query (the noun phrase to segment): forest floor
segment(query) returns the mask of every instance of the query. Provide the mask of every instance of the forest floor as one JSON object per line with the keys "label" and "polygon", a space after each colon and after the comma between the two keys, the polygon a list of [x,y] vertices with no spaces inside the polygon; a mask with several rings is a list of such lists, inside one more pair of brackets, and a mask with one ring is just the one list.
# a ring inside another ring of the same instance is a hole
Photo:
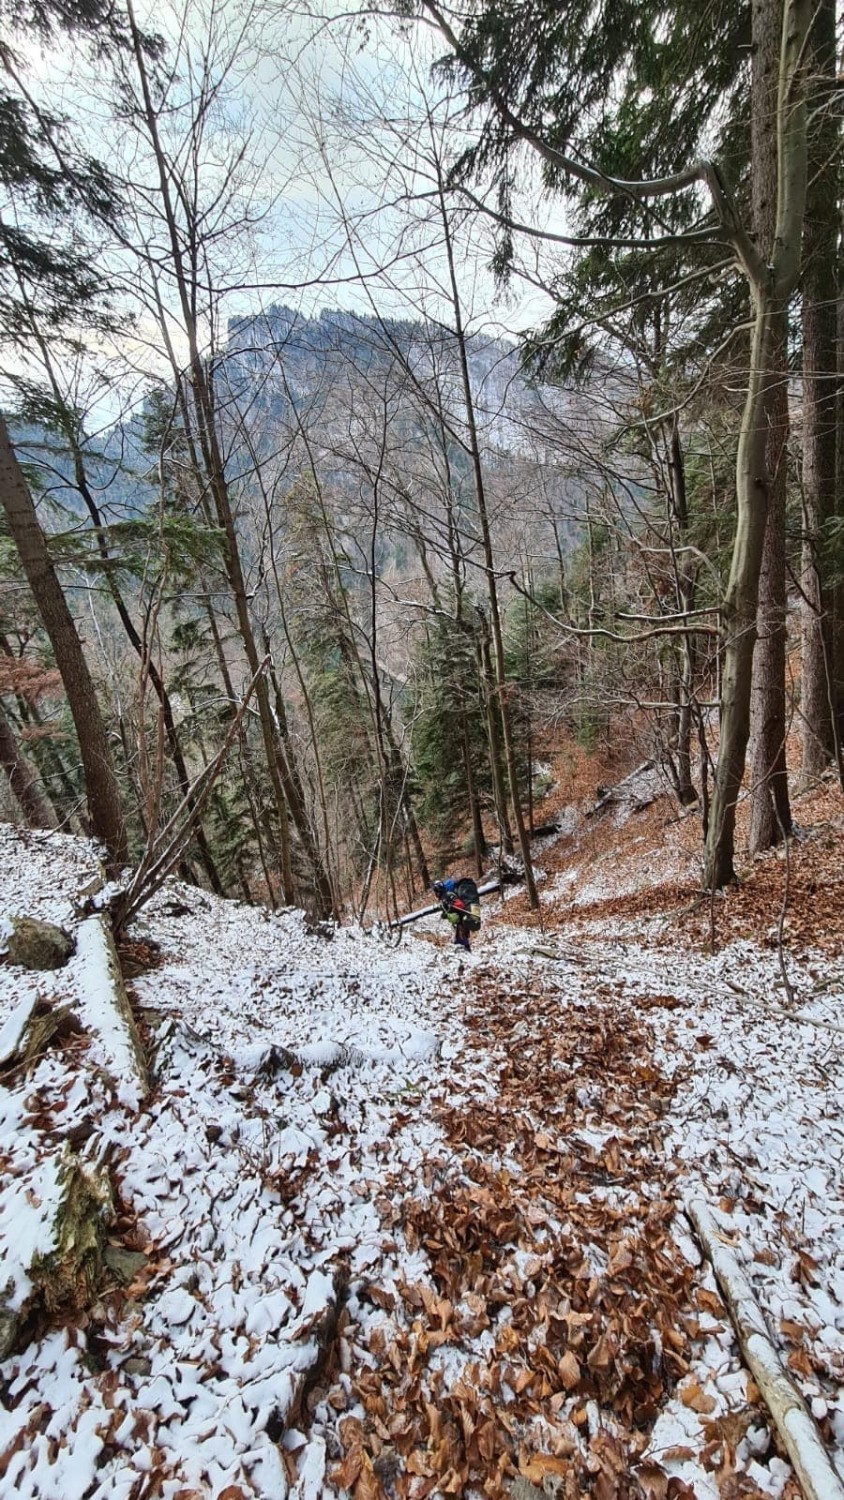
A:
{"label": "forest floor", "polygon": [[[138,1108],[91,1027],[64,1033],[35,1063],[0,1076],[0,1247],[7,1301],[26,1296],[29,1244],[19,1228],[39,1212],[45,1163],[70,1150],[112,1178],[111,1273],[93,1307],[30,1326],[24,1346],[0,1363],[0,1494],[51,1500],[278,1497],[577,1496],[671,1500],[799,1495],[682,1208],[690,1193],[705,1197],[748,1274],[773,1336],[844,1476],[844,1229],[842,1086],[844,802],[828,782],[795,804],[799,830],[787,853],[757,860],[740,887],[712,903],[698,892],[699,832],[646,771],[597,813],[593,789],[560,775],[559,832],[539,845],[541,925],[517,888],[487,907],[472,956],[460,955],[433,918],[411,930],[397,950],[354,927],[322,939],[294,912],[271,915],[173,882],[138,919],[122,958],[153,1066],[152,1091]],[[96,865],[89,844],[0,826],[1,918],[28,913],[76,926],[73,901]],[[0,1028],[30,995],[84,1009],[84,979],[75,958],[62,970],[34,974],[0,961]]]}

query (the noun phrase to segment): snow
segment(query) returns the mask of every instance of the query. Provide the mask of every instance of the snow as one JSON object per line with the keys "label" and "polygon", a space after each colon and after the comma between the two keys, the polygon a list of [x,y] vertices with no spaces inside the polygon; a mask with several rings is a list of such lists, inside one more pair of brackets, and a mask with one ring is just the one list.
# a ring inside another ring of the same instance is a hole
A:
{"label": "snow", "polygon": [[[817,1025],[774,1018],[760,1008],[779,993],[777,955],[738,942],[713,955],[648,943],[648,924],[589,923],[554,964],[531,950],[536,934],[489,921],[499,904],[485,903],[485,925],[468,959],[447,946],[435,920],[419,924],[394,951],[360,928],[340,929],[330,941],[308,933],[299,912],[269,914],[173,882],[141,914],[131,936],[160,944],[161,962],[132,981],[132,999],[148,1024],[153,1091],[142,1109],[122,1084],[131,1072],[125,1036],[109,1014],[95,919],[79,921],[74,895],[97,875],[96,854],[85,841],[0,828],[4,878],[0,916],[41,915],[76,931],[78,955],[60,972],[34,975],[0,964],[0,1056],[35,996],[72,1004],[91,1037],[45,1053],[25,1076],[10,1072],[0,1090],[0,1249],[14,1298],[25,1298],[27,1255],[47,1246],[46,1204],[67,1132],[93,1160],[108,1160],[123,1209],[111,1237],[147,1257],[131,1284],[106,1291],[85,1326],[47,1328],[0,1369],[0,1452],[8,1456],[2,1491],[38,1499],[129,1496],[139,1473],[153,1474],[161,1495],[217,1495],[230,1485],[253,1497],[330,1497],[340,1421],[355,1413],[354,1377],[377,1363],[369,1340],[391,1322],[366,1289],[433,1286],[429,1251],[408,1245],[394,1207],[404,1193],[425,1202],[431,1164],[453,1153],[431,1099],[495,1106],[502,1054],[467,1028],[464,1007],[470,984],[490,980],[547,1008],[550,1028],[563,1008],[592,1013],[619,996],[648,1015],[654,1064],[677,1085],[662,1123],[662,1170],[679,1195],[699,1194],[735,1248],[784,1359],[797,1343],[780,1326],[800,1327],[812,1374],[795,1374],[817,1420],[844,1455],[844,1212],[841,1048],[825,1024],[840,1021],[841,988],[834,966],[812,953],[791,964],[799,1006]],[[648,1452],[704,1500],[718,1496],[716,1477],[702,1463],[702,1421],[676,1394],[651,1430]],[[723,1413],[742,1409],[747,1381],[729,1326],[702,1311],[692,1375]],[[465,1342],[432,1350],[430,1370],[448,1391],[491,1352],[513,1309],[502,1300],[495,1321]],[[780,1497],[791,1470],[769,1450],[769,1433],[757,1419],[737,1449],[739,1467],[764,1493]],[[578,1086],[575,1058],[571,1077],[583,1115],[579,1148],[597,1157],[613,1140],[612,1122],[600,1117],[600,1088]],[[332,1398],[304,1399],[324,1334],[345,1301]],[[674,1236],[704,1288],[716,1287],[683,1218],[676,1218]],[[515,1247],[505,1270],[529,1285],[537,1258]],[[549,1256],[561,1231],[553,1215],[536,1230]],[[517,1056],[524,1024],[515,1005],[509,1046]],[[602,1202],[624,1204],[624,1190],[608,1184]],[[554,1130],[538,1113],[525,1128]],[[606,1258],[595,1253],[593,1274],[605,1274]],[[689,1447],[694,1457],[659,1457]]]}
{"label": "snow", "polygon": [[34,996],[28,994],[15,1006],[0,1029],[0,1064],[4,1063],[14,1056],[32,1012]]}
{"label": "snow", "polygon": [[0,1243],[4,1248],[1,1276],[4,1289],[3,1302],[13,1312],[21,1309],[32,1287],[29,1271],[36,1259],[45,1259],[55,1248],[54,1220],[61,1191],[61,1162],[58,1154],[34,1163],[27,1177],[11,1181],[7,1186],[0,1203]]}
{"label": "snow", "polygon": [[69,983],[78,998],[74,1008],[82,1024],[90,1030],[92,1037],[91,1057],[115,1080],[121,1102],[130,1105],[138,1103],[143,1092],[133,1040],[116,1000],[109,962],[109,944],[102,920],[95,916],[81,921],[76,931],[76,952],[67,965]]}

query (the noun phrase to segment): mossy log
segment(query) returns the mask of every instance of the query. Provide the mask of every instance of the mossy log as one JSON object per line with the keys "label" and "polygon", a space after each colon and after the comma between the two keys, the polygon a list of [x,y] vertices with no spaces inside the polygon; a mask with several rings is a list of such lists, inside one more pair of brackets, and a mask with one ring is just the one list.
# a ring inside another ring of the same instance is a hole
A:
{"label": "mossy log", "polygon": [[23,1342],[28,1328],[82,1311],[93,1302],[101,1282],[106,1228],[113,1215],[113,1198],[107,1173],[84,1166],[68,1146],[39,1162],[36,1169],[19,1178],[7,1179],[0,1198],[0,1229],[10,1248],[2,1270],[7,1279],[0,1292],[0,1360]]}

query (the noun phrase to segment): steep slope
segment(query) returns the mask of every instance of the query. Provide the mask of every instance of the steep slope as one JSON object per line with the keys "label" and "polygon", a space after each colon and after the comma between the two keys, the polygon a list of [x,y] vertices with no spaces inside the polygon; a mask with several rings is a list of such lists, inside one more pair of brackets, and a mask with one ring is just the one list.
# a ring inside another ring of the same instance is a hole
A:
{"label": "steep slope", "polygon": [[[797,1494],[680,1206],[692,1186],[703,1192],[742,1259],[778,1344],[844,1471],[844,1198],[841,1181],[840,964],[808,950],[789,967],[802,1022],[767,1013],[780,973],[778,952],[743,940],[709,956],[655,918],[594,915],[550,940],[519,924],[520,893],[489,909],[471,959],[460,959],[431,919],[394,950],[361,930],[309,935],[299,912],[271,915],[173,884],[137,923],[123,957],[153,1067],[153,1091],[140,1109],[122,1102],[86,1028],[59,1037],[30,1067],[10,1066],[0,1078],[1,1224],[9,1264],[16,1230],[7,1208],[37,1194],[37,1166],[65,1143],[88,1165],[108,1172],[115,1201],[99,1298],[35,1322],[0,1366],[0,1492],[40,1497],[356,1496],[493,1495],[565,1495],[706,1497]],[[2,829],[3,908],[77,924],[72,899],[96,864],[84,842]],[[0,1023],[31,993],[74,1005],[69,969],[33,974],[0,965]],[[566,859],[578,859],[579,820],[572,814]]]}

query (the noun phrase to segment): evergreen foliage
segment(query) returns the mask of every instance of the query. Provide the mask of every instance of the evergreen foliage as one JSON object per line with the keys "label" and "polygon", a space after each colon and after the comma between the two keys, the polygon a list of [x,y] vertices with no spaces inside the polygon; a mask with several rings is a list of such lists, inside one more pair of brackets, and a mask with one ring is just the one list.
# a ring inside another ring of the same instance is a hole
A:
{"label": "evergreen foliage", "polygon": [[439,615],[428,624],[417,650],[413,676],[419,703],[410,710],[412,726],[412,761],[415,781],[419,791],[419,815],[439,850],[444,852],[454,847],[455,834],[466,825],[469,813],[465,755],[469,754],[476,788],[488,803],[490,783],[476,645],[471,630]]}

